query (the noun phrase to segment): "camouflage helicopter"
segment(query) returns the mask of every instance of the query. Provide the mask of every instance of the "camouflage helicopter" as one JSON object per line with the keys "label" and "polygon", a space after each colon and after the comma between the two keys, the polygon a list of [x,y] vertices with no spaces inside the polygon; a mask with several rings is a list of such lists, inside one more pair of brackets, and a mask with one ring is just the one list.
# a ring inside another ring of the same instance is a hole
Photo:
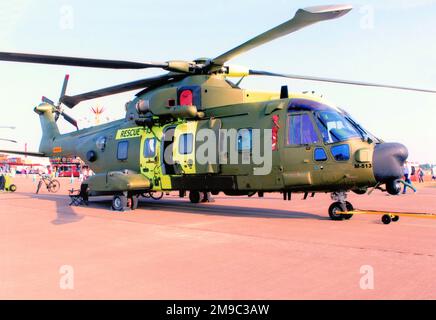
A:
{"label": "camouflage helicopter", "polygon": [[[436,91],[363,82],[276,73],[228,65],[229,60],[254,48],[318,22],[335,19],[347,14],[352,8],[346,4],[299,9],[293,18],[214,58],[200,58],[193,61],[171,61],[159,63],[93,59],[0,52],[0,60],[17,62],[114,69],[137,69],[160,68],[169,72],[162,75],[72,96],[66,94],[68,76],[66,76],[58,104],[47,98],[33,110],[39,115],[43,133],[39,151],[25,154],[44,157],[58,157],[79,156],[96,174],[81,184],[81,196],[86,200],[91,196],[113,195],[112,208],[121,211],[129,207],[135,209],[138,204],[138,195],[148,192],[178,191],[183,198],[188,192],[191,203],[207,202],[209,194],[215,195],[221,192],[233,196],[256,194],[260,197],[269,192],[281,192],[285,200],[291,200],[291,193],[304,193],[304,199],[318,192],[331,193],[334,202],[327,211],[333,220],[350,219],[352,214],[344,215],[339,212],[354,210],[352,204],[346,201],[347,192],[352,191],[363,195],[369,188],[381,188],[391,194],[398,194],[400,190],[399,179],[402,175],[402,167],[408,156],[407,148],[399,143],[387,143],[371,134],[345,111],[311,93],[290,93],[285,85],[279,91],[270,93],[246,90],[226,78],[232,77],[267,76],[436,93]],[[125,118],[105,124],[79,130],[76,121],[64,111],[63,105],[71,109],[83,101],[133,90],[141,90],[126,106]],[[74,132],[61,135],[56,123],[60,116],[77,128]],[[216,148],[206,153],[208,161],[200,160],[197,156],[206,139]],[[259,154],[270,154],[271,163],[267,171],[256,160],[256,148]],[[254,137],[267,143],[257,148]],[[214,133],[205,137],[204,130]],[[227,130],[234,134],[221,134]],[[1,152],[19,152],[5,150]]]}

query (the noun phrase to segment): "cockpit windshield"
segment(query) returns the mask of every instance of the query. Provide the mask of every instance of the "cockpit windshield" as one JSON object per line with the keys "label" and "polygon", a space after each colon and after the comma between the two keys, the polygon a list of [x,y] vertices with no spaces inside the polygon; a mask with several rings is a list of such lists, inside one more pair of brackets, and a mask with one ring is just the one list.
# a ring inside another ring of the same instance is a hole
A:
{"label": "cockpit windshield", "polygon": [[[309,112],[313,113],[315,121],[325,143],[332,143],[341,142],[350,139],[360,138],[365,141],[378,143],[383,142],[367,131],[344,110],[315,101],[307,99],[292,99],[288,107],[288,111],[296,116],[290,117],[290,120],[294,119],[295,121],[289,124],[289,128],[294,128],[295,134],[300,134],[297,123],[293,123],[297,120],[298,116],[302,117],[300,112]],[[299,141],[301,140],[298,135],[290,136],[288,141],[290,144],[297,143],[302,144],[315,142],[310,134],[306,133],[305,136],[307,136],[304,141]],[[307,131],[303,130],[304,134]]]}
{"label": "cockpit windshield", "polygon": [[347,140],[353,138],[362,138],[361,131],[360,133],[350,120],[340,113],[336,112],[332,110],[328,110],[324,111],[319,111],[315,112],[315,119],[322,136],[325,143],[333,143]]}

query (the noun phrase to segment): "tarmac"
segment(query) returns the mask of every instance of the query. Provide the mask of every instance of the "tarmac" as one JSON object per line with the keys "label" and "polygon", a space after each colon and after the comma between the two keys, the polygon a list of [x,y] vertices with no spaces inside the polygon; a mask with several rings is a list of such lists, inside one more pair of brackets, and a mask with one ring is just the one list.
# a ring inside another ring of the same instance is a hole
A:
{"label": "tarmac", "polygon": [[[401,217],[399,221],[385,226],[378,215],[357,215],[347,221],[330,221],[326,211],[332,201],[327,193],[303,200],[302,194],[293,194],[292,201],[283,201],[281,194],[267,194],[262,198],[216,196],[213,203],[193,204],[172,194],[160,200],[142,199],[138,210],[121,213],[110,210],[111,198],[95,198],[88,207],[69,207],[68,189],[79,186],[76,180],[72,186],[69,179],[61,179],[62,188],[58,194],[49,194],[45,189],[36,196],[33,178],[16,177],[15,182],[18,187],[17,193],[0,193],[0,299],[436,299],[436,219],[425,219]],[[409,191],[406,195],[390,196],[377,190],[371,196],[350,194],[349,199],[355,208],[393,211],[436,213],[436,182],[419,185],[417,194]]]}

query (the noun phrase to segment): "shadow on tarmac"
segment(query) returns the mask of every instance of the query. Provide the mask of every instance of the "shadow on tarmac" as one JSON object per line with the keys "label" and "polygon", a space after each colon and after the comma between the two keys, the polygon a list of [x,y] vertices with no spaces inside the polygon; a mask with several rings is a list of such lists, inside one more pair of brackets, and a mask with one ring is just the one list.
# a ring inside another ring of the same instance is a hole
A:
{"label": "shadow on tarmac", "polygon": [[[313,214],[301,212],[266,208],[258,208],[238,206],[232,206],[219,204],[220,199],[217,199],[215,203],[207,203],[193,204],[188,201],[169,199],[164,199],[160,200],[156,200],[140,199],[139,206],[137,210],[138,213],[145,212],[140,209],[146,209],[152,211],[157,211],[164,210],[176,212],[193,214],[222,216],[233,217],[266,218],[297,219],[329,220],[329,218]],[[89,206],[93,208],[97,208],[107,210],[111,210],[111,200],[104,199],[98,200],[90,201]]]}
{"label": "shadow on tarmac", "polygon": [[78,222],[85,217],[80,215],[74,212],[73,207],[69,206],[69,200],[68,196],[64,195],[37,194],[31,193],[26,193],[31,199],[44,200],[49,200],[55,202],[56,206],[56,218],[50,222],[55,225],[61,225]]}
{"label": "shadow on tarmac", "polygon": [[[295,211],[276,209],[225,205],[219,204],[220,198],[216,202],[195,204],[190,203],[189,200],[183,200],[167,198],[160,200],[155,200],[140,198],[138,209],[134,211],[127,211],[127,213],[145,213],[142,209],[153,211],[160,211],[164,210],[168,211],[192,214],[232,217],[264,218],[281,219],[300,219],[329,220],[329,218],[309,213]],[[55,201],[57,218],[51,222],[56,225],[60,225],[78,222],[85,217],[82,215],[78,215],[74,210],[74,206],[69,206],[70,200],[68,195],[21,193],[33,199]],[[97,198],[90,201],[88,206],[81,206],[84,208],[88,207],[90,208],[103,210],[107,213],[115,213],[111,208],[112,198],[104,197]]]}

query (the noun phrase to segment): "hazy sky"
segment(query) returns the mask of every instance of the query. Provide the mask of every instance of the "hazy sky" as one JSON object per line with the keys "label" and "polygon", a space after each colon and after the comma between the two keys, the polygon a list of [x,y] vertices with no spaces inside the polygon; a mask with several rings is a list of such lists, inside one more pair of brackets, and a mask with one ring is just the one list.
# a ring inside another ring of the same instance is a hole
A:
{"label": "hazy sky", "polygon": [[[164,61],[174,59],[192,59],[200,57],[214,57],[254,36],[291,18],[298,8],[329,3],[352,3],[355,10],[342,18],[312,26],[242,55],[230,62],[261,70],[377,82],[436,89],[436,1],[425,0],[347,1],[276,1],[244,0],[240,1],[172,0],[151,1],[135,0],[114,1],[2,0],[0,4],[0,51],[26,52],[139,61]],[[414,93],[401,91],[259,77],[242,81],[243,88],[279,91],[281,85],[288,84],[291,91],[313,90],[347,110],[365,127],[386,141],[402,142],[409,148],[411,160],[436,163],[436,94]],[[134,71],[106,70],[0,62],[0,92],[1,110],[0,125],[12,125],[18,127],[15,131],[0,129],[0,137],[14,138],[20,142],[19,146],[0,142],[1,148],[22,148],[26,141],[30,150],[37,150],[41,133],[38,116],[31,111],[39,102],[43,94],[57,101],[64,74],[69,73],[71,77],[68,93],[75,94],[159,74],[160,70]],[[124,104],[131,99],[135,92],[115,96],[82,103],[70,112],[76,119],[91,117],[90,107],[104,106],[111,120],[124,116]],[[73,128],[60,119],[59,124],[64,133]]]}

